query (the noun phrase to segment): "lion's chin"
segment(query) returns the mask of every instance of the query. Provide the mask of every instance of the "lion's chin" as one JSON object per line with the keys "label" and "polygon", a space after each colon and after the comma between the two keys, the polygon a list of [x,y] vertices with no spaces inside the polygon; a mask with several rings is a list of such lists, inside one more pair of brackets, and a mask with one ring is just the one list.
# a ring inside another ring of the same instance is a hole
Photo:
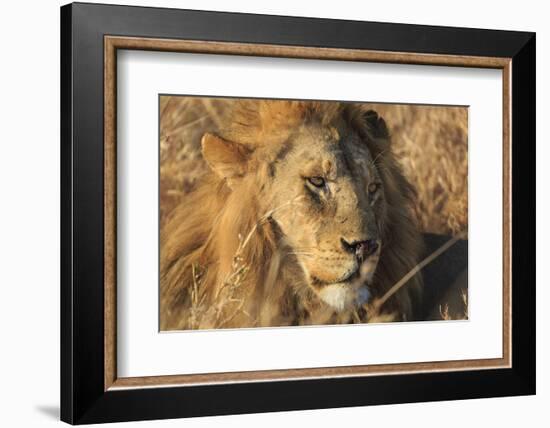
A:
{"label": "lion's chin", "polygon": [[338,312],[341,312],[355,308],[369,301],[370,293],[367,286],[361,286],[358,288],[352,288],[349,283],[336,283],[323,286],[318,292],[319,298]]}

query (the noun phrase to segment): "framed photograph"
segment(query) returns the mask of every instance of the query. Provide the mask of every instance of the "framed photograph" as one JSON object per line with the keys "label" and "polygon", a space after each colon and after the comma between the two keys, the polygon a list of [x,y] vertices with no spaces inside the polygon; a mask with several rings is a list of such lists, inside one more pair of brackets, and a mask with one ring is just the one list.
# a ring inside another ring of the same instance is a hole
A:
{"label": "framed photograph", "polygon": [[535,394],[535,39],[534,33],[75,3],[61,7],[61,420],[76,424]]}

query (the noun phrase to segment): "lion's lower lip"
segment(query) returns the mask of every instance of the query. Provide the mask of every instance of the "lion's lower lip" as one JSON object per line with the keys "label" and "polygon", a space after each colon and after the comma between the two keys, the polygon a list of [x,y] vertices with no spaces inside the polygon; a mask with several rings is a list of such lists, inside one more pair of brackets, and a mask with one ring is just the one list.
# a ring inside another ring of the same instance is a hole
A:
{"label": "lion's lower lip", "polygon": [[348,283],[353,281],[358,275],[359,273],[359,269],[356,269],[356,270],[348,274],[347,274],[341,278],[334,281],[324,281],[314,276],[311,277],[312,282],[316,285],[319,286],[325,286],[329,285],[334,284]]}

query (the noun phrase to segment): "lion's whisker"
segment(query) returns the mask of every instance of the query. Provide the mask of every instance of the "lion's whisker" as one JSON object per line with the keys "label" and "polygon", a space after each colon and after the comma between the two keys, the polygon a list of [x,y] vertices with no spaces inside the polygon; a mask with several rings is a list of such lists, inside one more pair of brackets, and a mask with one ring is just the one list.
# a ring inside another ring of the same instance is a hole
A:
{"label": "lion's whisker", "polygon": [[387,149],[380,151],[376,157],[371,161],[371,165],[375,167],[376,166],[376,162],[381,156],[387,152]]}

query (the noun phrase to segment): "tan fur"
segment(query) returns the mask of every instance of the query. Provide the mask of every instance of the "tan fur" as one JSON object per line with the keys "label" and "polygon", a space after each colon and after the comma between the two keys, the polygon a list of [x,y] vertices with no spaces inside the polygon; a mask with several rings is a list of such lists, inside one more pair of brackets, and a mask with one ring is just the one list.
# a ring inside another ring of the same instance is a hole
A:
{"label": "tan fur", "polygon": [[[381,296],[418,263],[421,239],[411,215],[411,199],[414,195],[391,151],[386,125],[378,115],[355,104],[339,103],[277,101],[242,101],[237,104],[227,128],[218,136],[205,134],[202,141],[204,157],[213,172],[171,213],[161,233],[161,330],[364,322],[369,320],[368,305],[354,298],[367,288],[371,299]],[[421,288],[421,276],[416,276],[385,304],[383,312],[398,320],[414,319],[413,302]],[[359,264],[342,242],[360,241],[366,239],[378,240],[382,247],[365,263]],[[327,185],[320,190],[307,180],[312,177],[323,177]],[[381,181],[381,189],[374,194],[368,193],[369,185]]]}

